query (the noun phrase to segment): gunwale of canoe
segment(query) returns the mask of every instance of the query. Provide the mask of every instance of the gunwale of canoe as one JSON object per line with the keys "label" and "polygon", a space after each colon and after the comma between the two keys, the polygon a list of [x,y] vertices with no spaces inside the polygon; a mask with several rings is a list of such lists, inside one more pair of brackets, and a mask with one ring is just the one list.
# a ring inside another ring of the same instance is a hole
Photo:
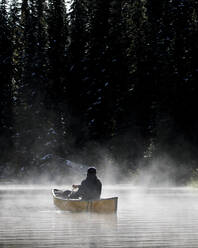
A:
{"label": "gunwale of canoe", "polygon": [[58,208],[65,211],[78,212],[86,212],[105,213],[116,213],[117,211],[117,205],[118,197],[106,198],[101,199],[97,200],[93,200],[85,201],[87,200],[69,199],[65,199],[56,195],[54,191],[54,189],[52,189],[52,192],[54,203]]}

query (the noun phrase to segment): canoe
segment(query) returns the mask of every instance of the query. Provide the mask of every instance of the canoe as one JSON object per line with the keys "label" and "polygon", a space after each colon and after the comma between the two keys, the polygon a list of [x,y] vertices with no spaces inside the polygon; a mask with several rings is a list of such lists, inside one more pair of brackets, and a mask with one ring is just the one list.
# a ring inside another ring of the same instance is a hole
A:
{"label": "canoe", "polygon": [[77,212],[86,212],[105,213],[116,213],[117,211],[117,207],[118,197],[107,198],[95,200],[87,200],[69,199],[65,199],[63,195],[63,191],[55,189],[52,189],[52,193],[55,206],[62,210],[66,211]]}

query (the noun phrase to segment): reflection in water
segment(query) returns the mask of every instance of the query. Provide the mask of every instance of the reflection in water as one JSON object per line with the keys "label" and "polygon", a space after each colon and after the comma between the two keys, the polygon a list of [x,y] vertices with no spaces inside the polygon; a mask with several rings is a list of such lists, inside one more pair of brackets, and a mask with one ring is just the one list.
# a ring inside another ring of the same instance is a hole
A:
{"label": "reflection in water", "polygon": [[90,213],[71,213],[57,210],[53,204],[51,193],[49,188],[10,188],[0,187],[0,247],[12,248],[47,247],[59,248],[64,247],[87,247],[91,248],[104,247],[176,247],[198,247],[198,191],[196,190],[181,188],[157,189],[147,189],[123,187],[118,188],[114,187],[104,189],[104,197],[113,196],[118,196],[119,198],[117,215],[105,215]]}

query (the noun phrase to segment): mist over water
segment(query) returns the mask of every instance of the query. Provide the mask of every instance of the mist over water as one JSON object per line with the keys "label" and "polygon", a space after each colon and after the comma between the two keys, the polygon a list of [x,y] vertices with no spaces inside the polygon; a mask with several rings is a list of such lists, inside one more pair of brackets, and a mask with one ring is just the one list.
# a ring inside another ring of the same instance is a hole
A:
{"label": "mist over water", "polygon": [[[136,187],[129,185],[111,185],[103,187],[102,197],[119,196],[117,215],[112,214],[108,215],[89,213],[71,213],[58,210],[53,203],[51,192],[51,187],[56,187],[52,185],[43,186],[37,185],[0,185],[0,247],[54,247],[115,247],[197,247],[198,239],[198,190],[189,188],[158,188]],[[55,186],[59,188],[69,187],[69,185],[61,186]]]}

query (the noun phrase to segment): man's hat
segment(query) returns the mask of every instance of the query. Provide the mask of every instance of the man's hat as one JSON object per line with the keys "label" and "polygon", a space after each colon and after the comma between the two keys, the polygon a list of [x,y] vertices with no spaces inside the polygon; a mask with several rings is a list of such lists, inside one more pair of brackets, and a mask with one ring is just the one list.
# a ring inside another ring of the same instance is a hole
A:
{"label": "man's hat", "polygon": [[96,174],[96,168],[94,167],[90,167],[89,169],[88,167],[87,174]]}

